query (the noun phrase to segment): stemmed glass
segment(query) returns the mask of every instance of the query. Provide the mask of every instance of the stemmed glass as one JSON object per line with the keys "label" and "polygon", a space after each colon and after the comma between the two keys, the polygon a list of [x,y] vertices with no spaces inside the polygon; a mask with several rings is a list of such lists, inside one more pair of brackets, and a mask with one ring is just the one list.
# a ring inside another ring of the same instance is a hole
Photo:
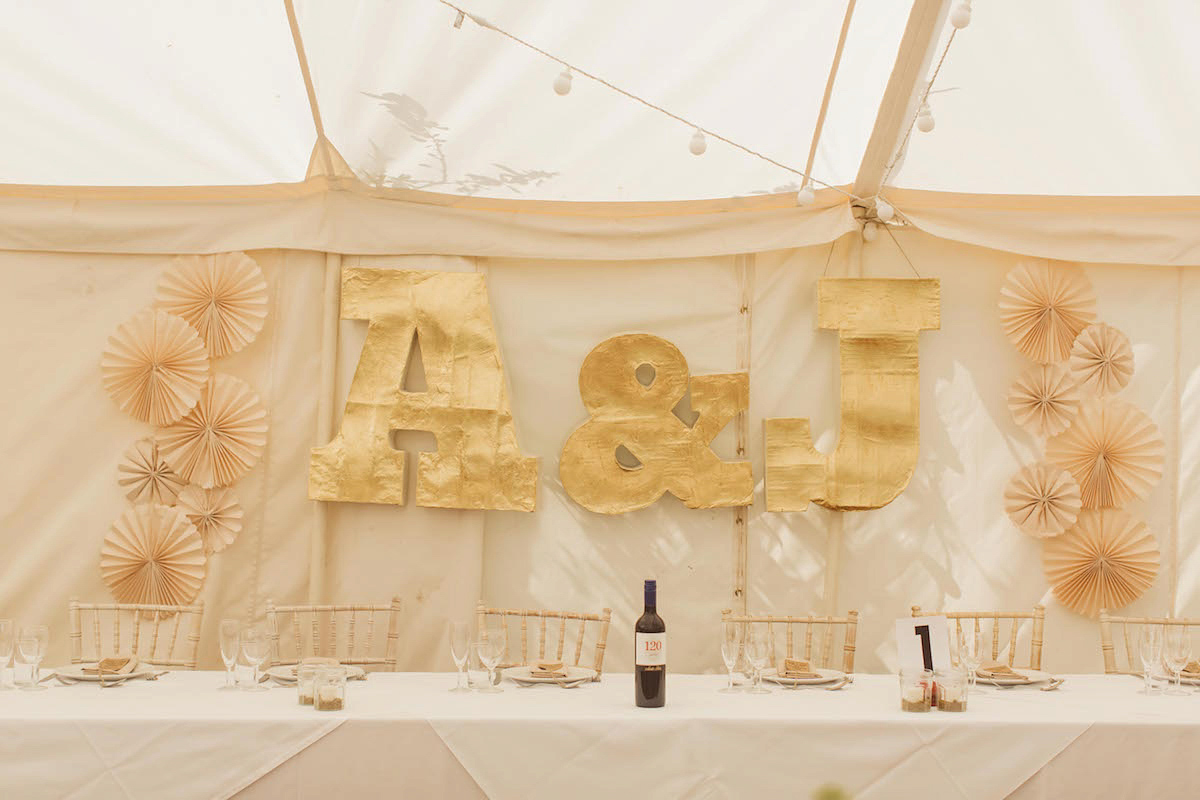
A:
{"label": "stemmed glass", "polygon": [[722,630],[723,636],[721,646],[721,655],[728,673],[728,685],[718,691],[722,693],[736,693],[742,691],[734,685],[733,672],[742,650],[744,634],[744,626],[740,623],[727,621],[722,623]]}
{"label": "stemmed glass", "polygon": [[968,670],[968,689],[975,687],[977,679],[977,671],[982,661],[982,631],[974,626],[971,626],[967,629],[958,628],[956,636],[957,649],[959,661]]}
{"label": "stemmed glass", "polygon": [[241,629],[240,642],[243,657],[253,668],[253,682],[248,691],[266,691],[267,687],[259,683],[259,669],[267,657],[268,647],[267,639],[263,630],[255,626],[245,626]]}
{"label": "stemmed glass", "polygon": [[40,684],[40,663],[44,657],[48,642],[48,628],[43,625],[22,628],[17,639],[17,645],[18,655],[21,663],[31,665],[31,675],[29,684],[22,688],[29,691],[44,690],[48,688]]}
{"label": "stemmed glass", "polygon": [[1163,632],[1161,627],[1157,625],[1146,624],[1141,627],[1139,635],[1139,654],[1143,666],[1144,688],[1139,692],[1145,695],[1159,694],[1161,690],[1153,686],[1153,672],[1161,665],[1163,654]]}
{"label": "stemmed glass", "polygon": [[13,654],[14,644],[14,622],[9,619],[0,619],[0,691],[13,688],[12,684],[4,678]]}
{"label": "stemmed glass", "polygon": [[488,674],[486,685],[477,689],[484,693],[497,693],[504,690],[495,684],[495,669],[500,659],[502,651],[502,643],[497,637],[489,637],[488,639],[474,643],[474,648],[480,663],[484,666]]}
{"label": "stemmed glass", "polygon": [[449,626],[449,637],[452,657],[456,667],[457,677],[456,686],[448,691],[460,693],[472,691],[466,684],[465,675],[465,667],[469,656],[470,640],[470,627],[467,623],[459,622],[451,622]]}
{"label": "stemmed glass", "polygon": [[764,633],[756,634],[752,626],[747,626],[744,645],[746,655],[754,671],[754,678],[753,685],[748,691],[753,694],[764,694],[771,692],[762,685],[762,672],[768,660],[771,647],[768,636]]}
{"label": "stemmed glass", "polygon": [[1165,694],[1176,696],[1190,694],[1181,688],[1181,672],[1190,658],[1191,652],[1191,646],[1190,633],[1185,625],[1167,625],[1164,632],[1163,659],[1166,666],[1175,677],[1175,687],[1166,689]]}
{"label": "stemmed glass", "polygon": [[236,686],[233,677],[234,667],[237,661],[240,644],[240,623],[234,619],[222,619],[219,626],[219,638],[221,658],[224,663],[226,672],[226,681],[220,690],[236,690]]}

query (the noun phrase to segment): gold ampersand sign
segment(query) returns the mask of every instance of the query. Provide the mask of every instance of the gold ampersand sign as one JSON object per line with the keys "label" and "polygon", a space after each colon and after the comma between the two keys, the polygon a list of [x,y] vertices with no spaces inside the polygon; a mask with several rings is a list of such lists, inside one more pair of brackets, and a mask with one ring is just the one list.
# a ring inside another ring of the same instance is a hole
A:
{"label": "gold ampersand sign", "polygon": [[[342,271],[342,318],[368,321],[368,330],[347,399],[341,430],[330,444],[312,449],[308,495],[313,500],[404,504],[406,453],[391,447],[392,430],[432,431],[438,451],[420,454],[416,494],[421,507],[534,511],[539,460],[521,455],[506,392],[502,360],[490,313],[484,276],[478,274],[357,268]],[[420,346],[428,391],[415,393],[403,389],[415,337]]]}
{"label": "gold ampersand sign", "polygon": [[841,384],[841,423],[837,450],[827,457],[813,448],[809,419],[769,419],[765,421],[766,476],[766,502],[768,511],[804,511],[811,501],[834,510],[862,510],[882,507],[897,497],[908,484],[917,461],[919,434],[918,332],[940,328],[940,282],[935,279],[821,279],[818,288],[818,324],[821,329],[839,331]]}
{"label": "gold ampersand sign", "polygon": [[[753,482],[750,462],[721,460],[709,446],[716,436],[748,403],[749,386],[747,372],[691,377],[683,355],[672,343],[650,334],[628,334],[608,339],[595,347],[584,360],[579,377],[580,395],[591,417],[570,435],[560,457],[560,476],[564,489],[580,505],[593,512],[615,514],[646,508],[668,491],[690,508],[709,508],[747,505],[752,502]],[[690,427],[672,412],[691,386],[691,408],[699,415]],[[633,457],[621,461],[617,453],[622,447]]]}

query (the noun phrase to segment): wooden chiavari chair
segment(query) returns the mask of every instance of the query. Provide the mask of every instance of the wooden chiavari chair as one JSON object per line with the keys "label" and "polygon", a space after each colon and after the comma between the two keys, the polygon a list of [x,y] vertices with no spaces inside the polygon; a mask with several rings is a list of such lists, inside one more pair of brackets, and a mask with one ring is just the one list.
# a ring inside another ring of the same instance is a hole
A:
{"label": "wooden chiavari chair", "polygon": [[1011,623],[1006,643],[1007,663],[1010,668],[1014,667],[1018,636],[1023,621],[1032,620],[1029,664],[1020,666],[1035,670],[1041,670],[1043,646],[1045,607],[1039,604],[1030,612],[957,611],[953,612],[939,611],[934,612],[924,611],[917,605],[912,606],[912,616],[944,616],[953,623],[950,632],[953,637],[962,629],[965,620],[977,631],[982,631],[984,622],[991,622],[991,662],[999,662],[1001,652],[1001,629],[1005,621]]}
{"label": "wooden chiavari chair", "polygon": [[[855,610],[848,611],[845,617],[810,615],[806,616],[748,615],[734,615],[731,609],[722,610],[722,622],[765,625],[768,642],[777,643],[775,626],[784,626],[785,658],[802,658],[819,667],[831,669],[836,649],[834,645],[835,629],[844,628],[842,644],[842,670],[848,674],[854,671],[857,626],[859,613]],[[795,632],[796,626],[803,626],[803,653],[798,655]],[[772,664],[779,663],[773,651],[770,660]],[[814,640],[818,643],[819,650],[814,657]]]}
{"label": "wooden chiavari chair", "polygon": [[[394,596],[389,604],[328,604],[276,605],[273,600],[266,601],[266,622],[270,649],[269,666],[295,665],[304,657],[331,657],[346,665],[381,668],[386,671],[396,671],[399,622],[402,600]],[[384,616],[386,627],[384,636],[376,636],[376,617]],[[286,655],[282,652],[281,639],[292,641],[292,653]],[[383,638],[383,655],[374,655],[377,640]],[[281,637],[281,631],[290,625],[291,637]]]}
{"label": "wooden chiavari chair", "polygon": [[[71,663],[77,664],[125,654],[133,654],[142,662],[158,667],[194,670],[197,664],[197,655],[203,612],[203,602],[191,605],[122,604],[114,603],[84,603],[72,598],[69,603],[70,643]],[[110,633],[103,632],[102,615],[111,618]],[[84,636],[85,621],[90,616],[89,637]],[[85,638],[91,646],[85,649]]]}
{"label": "wooden chiavari chair", "polygon": [[[548,610],[489,608],[481,600],[477,606],[477,622],[480,639],[487,640],[487,622],[489,618],[499,619],[504,632],[504,649],[497,669],[528,665],[531,659],[529,652],[529,620],[534,620],[538,630],[536,655],[532,657],[537,660],[547,659],[548,620],[557,620],[557,638],[554,658],[570,665],[580,666],[589,621],[598,625],[591,667],[596,671],[596,681],[601,677],[612,610],[606,607],[598,614],[590,613]],[[519,618],[520,622],[521,651],[519,660],[514,657],[510,644],[510,623]],[[565,659],[566,643],[570,633],[568,626],[569,621],[578,621],[578,626],[570,625],[574,629],[575,641],[572,659]]]}
{"label": "wooden chiavari chair", "polygon": [[[1166,626],[1184,626],[1188,628],[1200,628],[1200,619],[1171,618],[1123,617],[1109,615],[1107,609],[1102,609],[1099,616],[1101,636],[1101,645],[1105,674],[1121,674],[1142,675],[1138,638],[1140,633],[1137,626],[1154,625],[1163,627],[1165,635]],[[1125,652],[1127,670],[1120,669],[1114,645],[1112,630],[1114,625],[1121,628],[1123,646],[1121,649]]]}

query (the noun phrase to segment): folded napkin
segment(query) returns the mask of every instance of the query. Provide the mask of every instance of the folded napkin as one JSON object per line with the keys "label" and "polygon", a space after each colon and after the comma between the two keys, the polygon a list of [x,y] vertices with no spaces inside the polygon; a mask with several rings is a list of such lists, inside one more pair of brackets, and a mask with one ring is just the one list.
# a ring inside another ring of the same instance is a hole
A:
{"label": "folded napkin", "polygon": [[1200,661],[1194,660],[1190,660],[1181,671],[1183,675],[1194,676],[1200,676]]}
{"label": "folded napkin", "polygon": [[133,671],[138,664],[138,660],[131,656],[116,656],[102,659],[93,666],[85,666],[81,669],[84,674],[103,675],[124,675]]}
{"label": "folded napkin", "polygon": [[820,674],[812,670],[811,666],[809,661],[804,659],[785,658],[782,663],[781,667],[777,668],[777,672],[780,677],[792,679],[800,679],[819,678]]}
{"label": "folded napkin", "polygon": [[1015,671],[1006,664],[998,662],[982,664],[977,670],[977,676],[990,679],[1003,679],[1028,681],[1027,677]]}
{"label": "folded napkin", "polygon": [[567,672],[561,660],[537,660],[530,667],[530,672],[531,676],[536,677],[559,678],[567,676]]}

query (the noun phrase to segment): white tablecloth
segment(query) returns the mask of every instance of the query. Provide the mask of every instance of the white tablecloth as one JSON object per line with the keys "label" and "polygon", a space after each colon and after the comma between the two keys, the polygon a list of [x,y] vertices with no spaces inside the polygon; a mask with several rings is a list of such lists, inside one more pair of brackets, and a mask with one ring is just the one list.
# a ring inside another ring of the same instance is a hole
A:
{"label": "white tablecloth", "polygon": [[366,683],[351,683],[345,712],[321,713],[296,704],[294,690],[278,688],[262,693],[219,692],[220,673],[174,673],[155,683],[133,682],[117,690],[79,684],[38,693],[0,692],[0,797],[147,798],[277,797],[314,798],[386,796],[525,798],[734,798],[767,795],[805,798],[818,786],[837,783],[857,798],[1050,798],[1096,796],[1191,798],[1200,794],[1200,697],[1142,697],[1137,678],[1071,675],[1059,691],[981,689],[966,714],[899,712],[893,676],[861,676],[843,692],[808,689],[759,696],[718,694],[722,677],[670,675],[666,709],[636,709],[630,675],[606,675],[603,682],[572,690],[507,687],[497,695],[451,694],[452,674],[374,674]]}

